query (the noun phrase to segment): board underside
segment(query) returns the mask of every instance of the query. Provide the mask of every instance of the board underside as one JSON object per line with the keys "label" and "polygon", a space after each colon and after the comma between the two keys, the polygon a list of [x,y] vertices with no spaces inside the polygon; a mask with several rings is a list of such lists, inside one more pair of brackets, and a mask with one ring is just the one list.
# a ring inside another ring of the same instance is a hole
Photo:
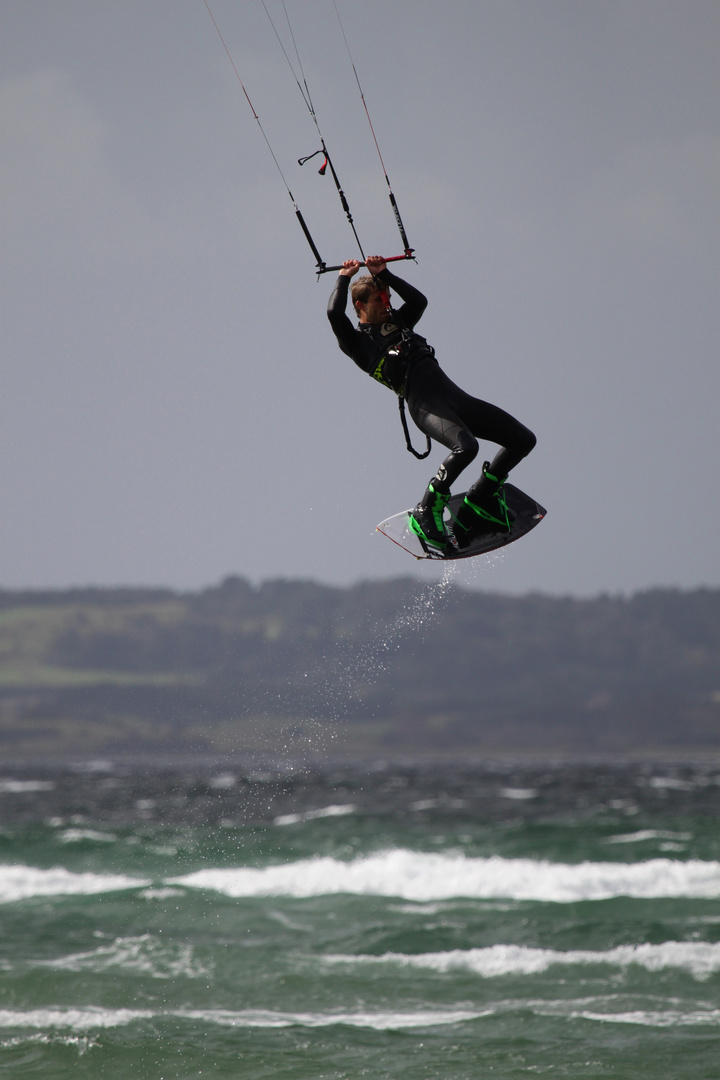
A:
{"label": "board underside", "polygon": [[510,484],[505,484],[505,495],[508,506],[516,515],[509,532],[495,530],[490,522],[484,524],[481,532],[476,535],[467,547],[461,550],[456,545],[453,532],[453,517],[464,500],[465,493],[452,496],[445,511],[445,522],[451,544],[444,552],[425,544],[409,527],[409,510],[388,518],[377,526],[377,530],[417,559],[430,559],[441,561],[473,557],[505,546],[519,539],[533,529],[546,516],[546,510],[532,498]]}

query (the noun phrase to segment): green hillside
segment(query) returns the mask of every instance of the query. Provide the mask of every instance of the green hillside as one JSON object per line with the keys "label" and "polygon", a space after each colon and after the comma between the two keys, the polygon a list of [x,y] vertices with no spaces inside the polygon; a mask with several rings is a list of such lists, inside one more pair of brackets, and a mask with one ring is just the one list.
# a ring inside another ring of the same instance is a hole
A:
{"label": "green hillside", "polygon": [[534,595],[518,598],[431,586],[407,578],[340,589],[301,581],[270,581],[258,587],[232,577],[219,586],[190,594],[148,589],[98,589],[49,592],[0,592],[0,750],[6,760],[111,756],[172,758],[192,755],[355,756],[521,752],[625,753],[640,750],[720,750],[720,590],[653,590],[629,598],[609,597],[581,600]]}

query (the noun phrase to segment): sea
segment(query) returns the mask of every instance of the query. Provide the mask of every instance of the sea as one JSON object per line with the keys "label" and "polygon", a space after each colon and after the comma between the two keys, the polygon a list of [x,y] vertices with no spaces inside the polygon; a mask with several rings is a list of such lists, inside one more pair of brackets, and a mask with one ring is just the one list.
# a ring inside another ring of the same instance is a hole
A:
{"label": "sea", "polygon": [[442,763],[370,761],[345,765],[210,762],[153,766],[105,761],[0,768],[0,1074],[14,1078],[145,1080],[249,1078],[256,1080],[464,1080],[533,1077],[712,1080],[720,1076],[720,761],[467,761]]}

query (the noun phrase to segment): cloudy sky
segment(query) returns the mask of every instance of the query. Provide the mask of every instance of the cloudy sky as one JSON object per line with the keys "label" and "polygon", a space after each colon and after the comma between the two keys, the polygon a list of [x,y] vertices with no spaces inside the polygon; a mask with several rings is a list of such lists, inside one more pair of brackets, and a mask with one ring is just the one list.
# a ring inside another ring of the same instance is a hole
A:
{"label": "cloudy sky", "polygon": [[[419,463],[406,452],[394,395],[364,376],[337,349],[324,314],[332,276],[319,279],[285,189],[202,0],[3,0],[0,4],[0,226],[2,282],[0,433],[0,587],[141,584],[197,589],[237,573],[252,580],[300,576],[338,585],[411,573],[434,581],[442,570],[414,562],[373,530],[379,520],[416,502],[444,450]],[[549,508],[546,522],[500,557],[456,563],[458,584],[512,593],[592,595],[666,586],[720,585],[720,302],[720,4],[715,0],[362,0],[336,0],[416,261],[401,271],[431,299],[421,326],[448,374],[470,392],[502,405],[536,432],[538,447],[511,479]],[[296,161],[319,147],[317,132],[260,0],[210,0],[211,8],[286,178],[326,261],[339,262],[358,253],[330,178]],[[365,253],[396,254],[401,251],[383,176],[331,0],[287,0],[287,10],[321,128],[351,205]],[[282,2],[265,1],[294,63]]]}

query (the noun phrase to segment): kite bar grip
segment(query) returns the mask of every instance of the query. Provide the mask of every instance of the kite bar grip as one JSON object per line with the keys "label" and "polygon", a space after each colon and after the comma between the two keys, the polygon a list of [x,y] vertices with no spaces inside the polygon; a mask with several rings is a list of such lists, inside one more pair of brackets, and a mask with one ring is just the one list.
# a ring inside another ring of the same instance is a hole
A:
{"label": "kite bar grip", "polygon": [[[414,249],[407,249],[407,251],[402,255],[388,257],[383,260],[387,263],[414,259]],[[330,272],[337,272],[343,269],[343,264],[330,266],[323,266],[317,270],[318,275]],[[366,266],[366,262],[360,262],[359,266]]]}

